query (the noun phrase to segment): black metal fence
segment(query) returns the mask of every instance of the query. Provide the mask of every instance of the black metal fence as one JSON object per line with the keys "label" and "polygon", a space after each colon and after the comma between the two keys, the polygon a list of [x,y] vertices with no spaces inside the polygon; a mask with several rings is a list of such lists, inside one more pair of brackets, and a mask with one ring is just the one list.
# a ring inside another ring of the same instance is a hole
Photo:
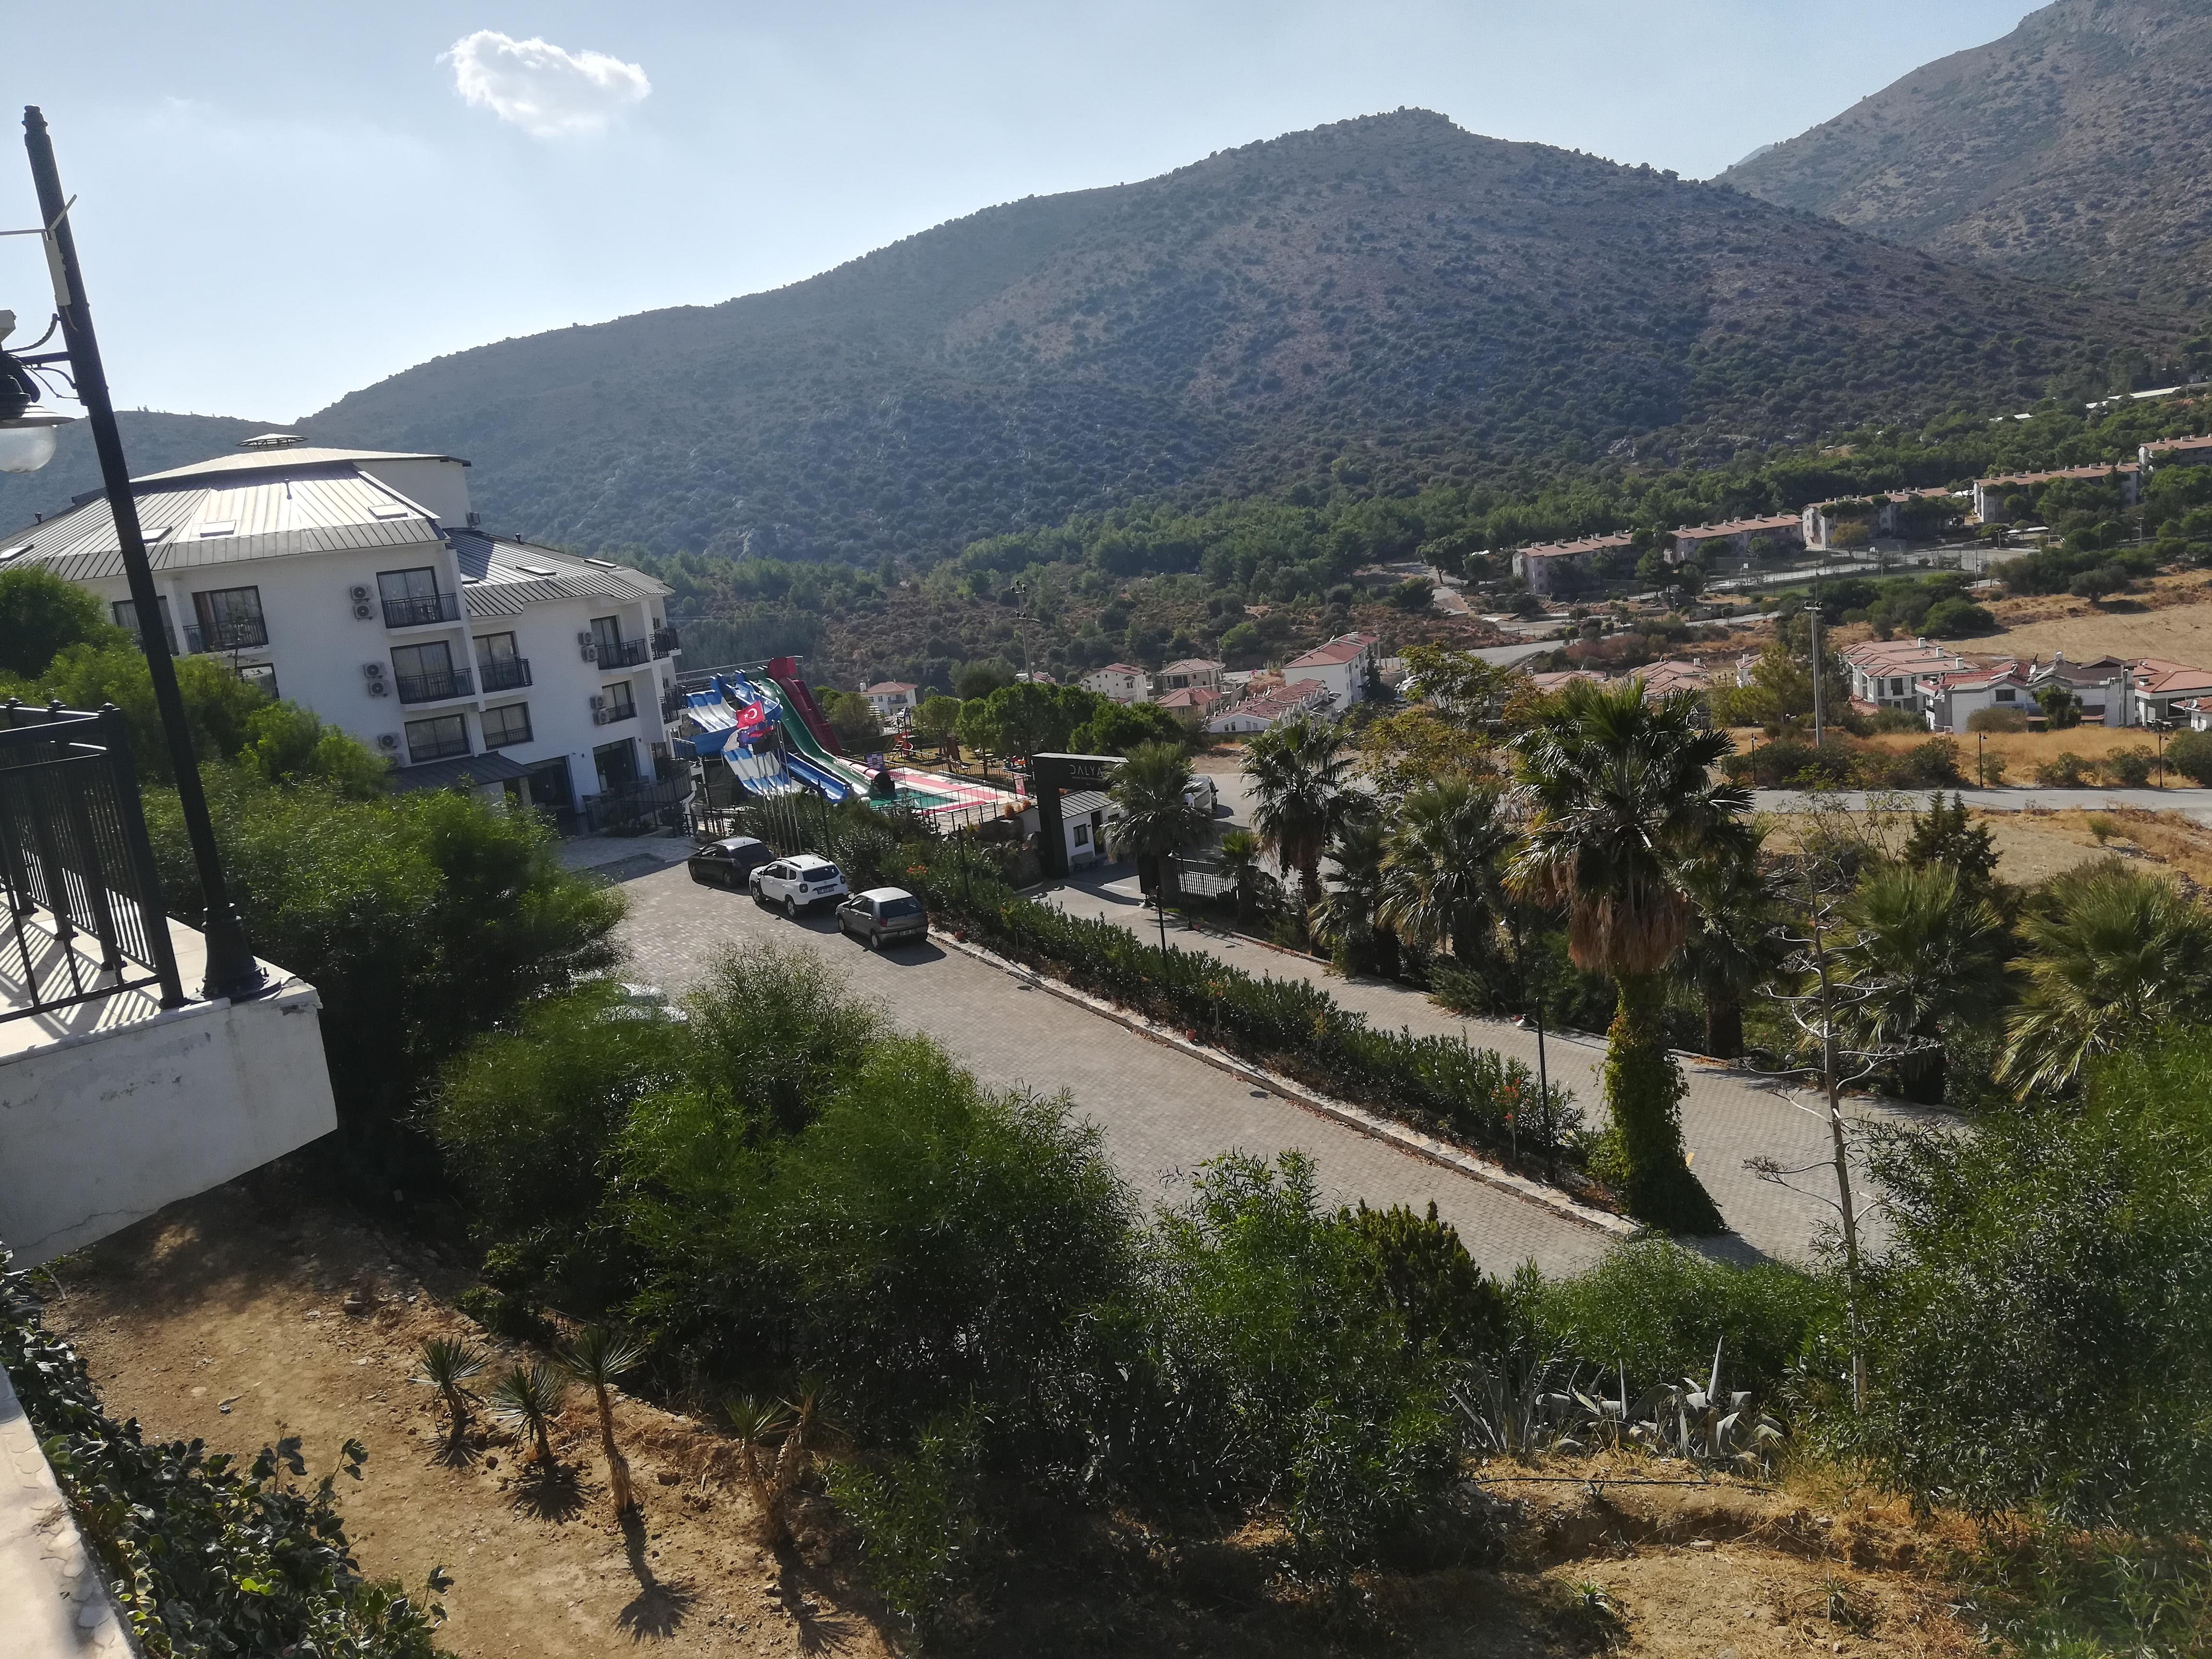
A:
{"label": "black metal fence", "polygon": [[0,707],[0,901],[5,901],[4,937],[0,937],[0,1021],[25,1018],[154,985],[165,1008],[185,1002],[132,766],[124,716],[112,707],[95,714],[10,701]]}
{"label": "black metal fence", "polygon": [[637,780],[616,786],[583,800],[580,814],[586,833],[596,835],[612,831],[646,832],[656,828],[674,830],[686,823],[686,805],[693,793],[693,784],[687,775],[665,780]]}

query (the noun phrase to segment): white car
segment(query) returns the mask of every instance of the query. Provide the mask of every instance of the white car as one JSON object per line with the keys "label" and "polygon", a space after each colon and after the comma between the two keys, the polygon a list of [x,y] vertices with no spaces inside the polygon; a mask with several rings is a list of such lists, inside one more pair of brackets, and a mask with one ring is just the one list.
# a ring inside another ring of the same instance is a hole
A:
{"label": "white car", "polygon": [[1210,816],[1215,811],[1218,793],[1212,777],[1204,774],[1195,774],[1183,790],[1184,805],[1196,807]]}
{"label": "white car", "polygon": [[801,854],[769,863],[753,872],[749,879],[749,888],[757,902],[781,905],[787,918],[795,918],[800,911],[816,904],[847,896],[848,890],[844,876],[835,864],[815,855]]}

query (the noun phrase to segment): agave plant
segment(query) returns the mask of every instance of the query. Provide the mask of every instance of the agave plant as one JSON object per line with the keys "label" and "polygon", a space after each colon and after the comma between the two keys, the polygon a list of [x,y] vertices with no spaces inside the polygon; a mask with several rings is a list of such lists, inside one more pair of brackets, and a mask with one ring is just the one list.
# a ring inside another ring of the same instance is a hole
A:
{"label": "agave plant", "polygon": [[608,1466],[610,1492],[617,1517],[637,1505],[628,1462],[615,1439],[611,1391],[619,1377],[633,1370],[643,1360],[645,1350],[641,1344],[617,1335],[604,1327],[590,1328],[560,1356],[568,1374],[592,1389],[599,1416],[604,1456]]}
{"label": "agave plant", "polygon": [[477,1398],[467,1384],[483,1372],[488,1361],[483,1351],[462,1340],[434,1336],[424,1342],[418,1354],[419,1370],[411,1381],[436,1389],[448,1410],[451,1439],[459,1442],[467,1419],[469,1402]]}
{"label": "agave plant", "polygon": [[1752,1407],[1749,1391],[1723,1392],[1720,1385],[1723,1343],[1717,1341],[1709,1379],[1701,1386],[1694,1377],[1660,1389],[1650,1404],[1649,1415],[1637,1425],[1636,1433],[1655,1448],[1686,1461],[1713,1464],[1736,1464],[1762,1474],[1769,1470],[1784,1431],[1777,1419]]}
{"label": "agave plant", "polygon": [[555,1461],[550,1440],[550,1422],[558,1414],[566,1395],[566,1382],[561,1372],[541,1361],[517,1364],[494,1382],[488,1399],[493,1417],[518,1435],[527,1434],[533,1442],[529,1461],[549,1471]]}
{"label": "agave plant", "polygon": [[1578,1370],[1563,1376],[1558,1362],[1517,1360],[1501,1370],[1480,1366],[1451,1395],[1469,1425],[1470,1438],[1479,1449],[1517,1459],[1538,1455],[1639,1448],[1703,1465],[1732,1465],[1752,1472],[1768,1473],[1784,1432],[1780,1422],[1753,1407],[1748,1391],[1722,1392],[1722,1345],[1718,1343],[1707,1381],[1686,1378],[1631,1396],[1623,1368],[1617,1364],[1611,1378],[1599,1367],[1585,1385]]}
{"label": "agave plant", "polygon": [[763,1462],[767,1445],[779,1435],[788,1435],[793,1425],[790,1407],[782,1401],[766,1401],[749,1395],[731,1397],[723,1407],[738,1443],[739,1467],[769,1543],[779,1546],[789,1540],[780,1480],[782,1458],[780,1452],[773,1470]]}

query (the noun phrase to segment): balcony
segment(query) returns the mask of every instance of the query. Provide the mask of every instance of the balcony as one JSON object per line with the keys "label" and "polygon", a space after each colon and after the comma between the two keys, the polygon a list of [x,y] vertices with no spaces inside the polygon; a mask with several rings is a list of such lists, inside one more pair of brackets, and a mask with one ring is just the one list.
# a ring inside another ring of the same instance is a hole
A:
{"label": "balcony", "polygon": [[416,675],[396,676],[396,694],[403,704],[416,704],[475,696],[474,684],[469,670],[452,669]]}
{"label": "balcony", "polygon": [[208,1189],[331,1131],[336,1121],[312,988],[264,963],[273,991],[246,1004],[200,998],[206,950],[200,933],[166,915],[120,715],[27,707],[0,704],[0,1097],[12,1103],[0,1128],[0,1231],[26,1267],[96,1241],[178,1200]]}
{"label": "balcony", "polygon": [[678,629],[672,626],[655,629],[651,637],[651,653],[654,659],[665,659],[680,649],[680,637]]}
{"label": "balcony", "polygon": [[646,640],[598,643],[592,649],[593,659],[601,669],[609,669],[641,665],[648,659],[649,646]]}
{"label": "balcony", "polygon": [[512,658],[478,662],[477,672],[483,691],[488,694],[529,687],[532,683],[531,665],[528,659]]}
{"label": "balcony", "polygon": [[456,593],[442,592],[432,594],[384,599],[381,605],[387,628],[396,629],[457,622],[461,617],[461,601]]}
{"label": "balcony", "polygon": [[189,655],[263,647],[270,641],[264,618],[257,617],[205,624],[187,623],[184,628],[185,648]]}

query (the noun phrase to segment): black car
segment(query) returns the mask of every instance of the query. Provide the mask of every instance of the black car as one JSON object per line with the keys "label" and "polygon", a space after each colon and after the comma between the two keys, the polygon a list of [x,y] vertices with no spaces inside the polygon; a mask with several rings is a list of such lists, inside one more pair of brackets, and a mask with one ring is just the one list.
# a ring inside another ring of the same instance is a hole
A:
{"label": "black car", "polygon": [[775,859],[773,850],[757,838],[737,836],[708,843],[697,848],[686,862],[693,881],[705,884],[715,884],[742,891],[746,889],[750,872]]}

